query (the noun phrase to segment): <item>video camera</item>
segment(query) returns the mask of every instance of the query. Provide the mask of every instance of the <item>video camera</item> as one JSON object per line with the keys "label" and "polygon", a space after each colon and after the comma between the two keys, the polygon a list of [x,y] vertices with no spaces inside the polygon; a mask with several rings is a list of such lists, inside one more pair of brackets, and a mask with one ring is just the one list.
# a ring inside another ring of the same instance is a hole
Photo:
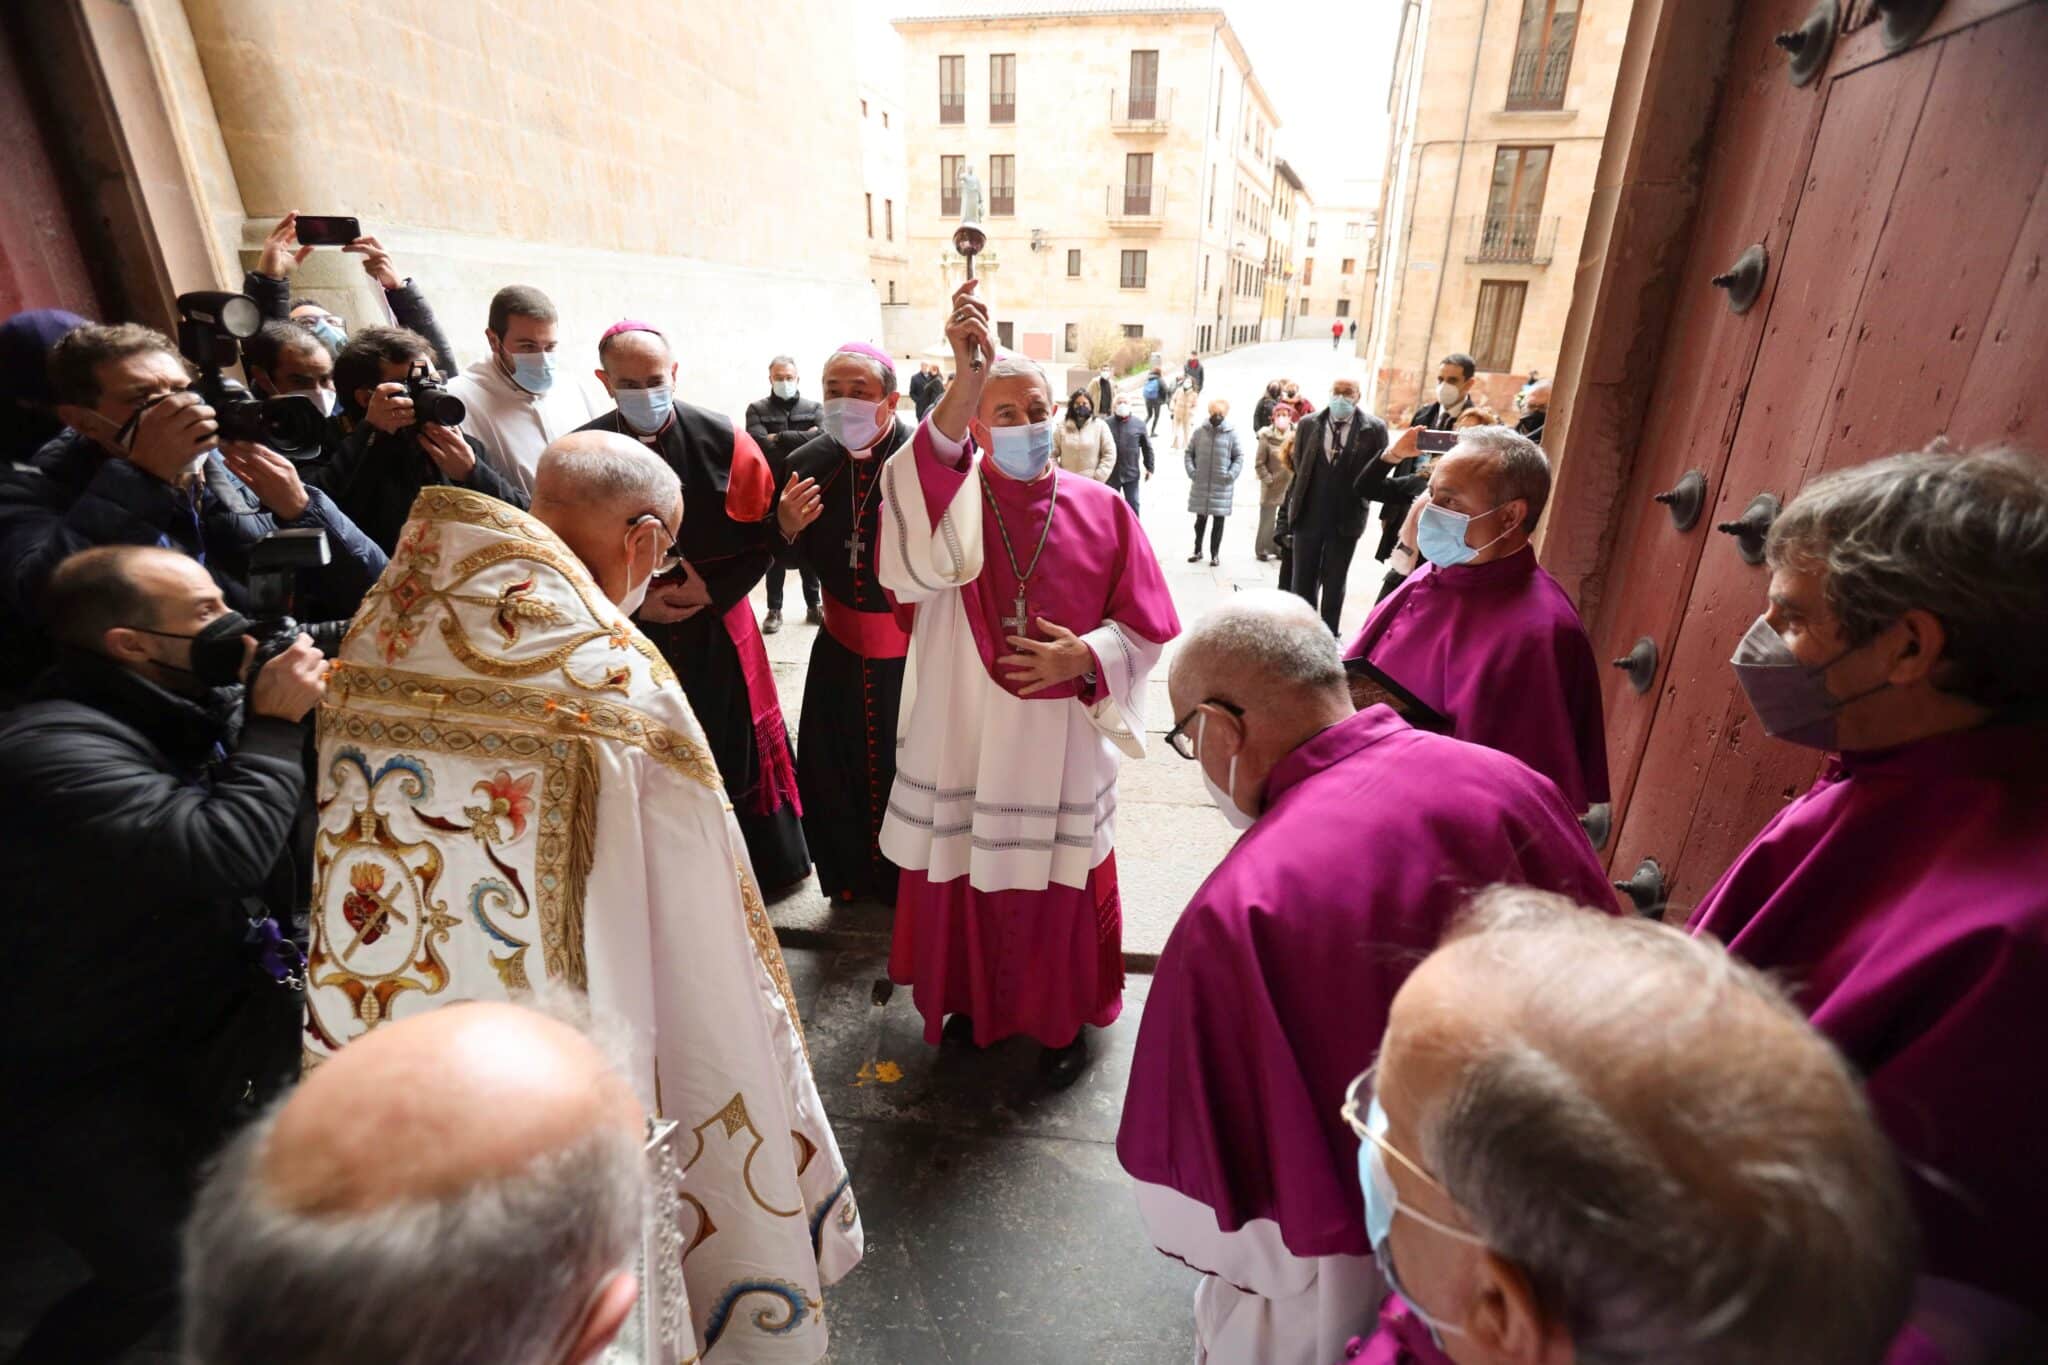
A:
{"label": "video camera", "polygon": [[256,303],[245,295],[218,291],[199,291],[178,296],[180,350],[201,372],[196,391],[214,411],[221,441],[256,441],[290,457],[318,450],[326,423],[312,399],[297,394],[260,400],[239,382],[224,375],[223,367],[239,363],[238,341],[256,334],[264,321]]}
{"label": "video camera", "polygon": [[302,570],[323,567],[331,561],[326,532],[319,528],[279,529],[260,538],[251,547],[247,561],[248,615],[257,647],[244,676],[252,681],[264,666],[290,648],[306,628],[293,617],[296,578]]}

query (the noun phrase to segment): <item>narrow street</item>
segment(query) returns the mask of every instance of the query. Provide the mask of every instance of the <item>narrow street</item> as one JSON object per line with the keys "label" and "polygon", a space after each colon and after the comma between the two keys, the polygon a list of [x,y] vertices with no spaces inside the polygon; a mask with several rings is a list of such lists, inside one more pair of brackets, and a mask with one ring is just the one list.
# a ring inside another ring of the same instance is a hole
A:
{"label": "narrow street", "polygon": [[[1128,977],[1123,1018],[1095,1036],[1095,1064],[1070,1092],[1046,1093],[1036,1084],[1037,1045],[1017,1039],[983,1052],[926,1046],[908,990],[885,991],[889,912],[877,905],[830,906],[811,884],[771,906],[797,988],[815,1073],[851,1169],[865,1218],[867,1260],[826,1297],[835,1365],[1035,1365],[1051,1361],[1114,1365],[1170,1365],[1191,1357],[1194,1273],[1150,1247],[1113,1145],[1149,972],[1179,912],[1236,837],[1207,799],[1198,769],[1162,743],[1173,722],[1164,684],[1171,646],[1148,694],[1149,754],[1121,770],[1117,841]],[[1157,473],[1143,488],[1140,513],[1186,626],[1231,591],[1275,585],[1277,566],[1255,560],[1259,489],[1248,455],[1217,567],[1187,562],[1192,533],[1183,460],[1161,416]],[[1268,379],[1291,376],[1320,404],[1338,376],[1360,377],[1359,361],[1321,339],[1252,346],[1208,359],[1204,399],[1223,396],[1250,452],[1252,410]],[[786,629],[768,640],[788,718],[794,728],[814,628],[804,625],[795,574],[785,588]],[[1354,563],[1344,619],[1347,633],[1365,619],[1383,572],[1367,546]]]}

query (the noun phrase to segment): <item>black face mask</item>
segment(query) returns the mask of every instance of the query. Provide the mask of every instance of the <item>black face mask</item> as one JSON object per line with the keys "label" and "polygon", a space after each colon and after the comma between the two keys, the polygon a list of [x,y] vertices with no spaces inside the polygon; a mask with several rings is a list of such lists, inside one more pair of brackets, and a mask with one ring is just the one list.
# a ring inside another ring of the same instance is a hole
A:
{"label": "black face mask", "polygon": [[205,687],[224,687],[239,683],[247,648],[244,637],[252,632],[252,624],[239,612],[228,610],[194,634],[184,635],[141,627],[130,628],[165,638],[190,640],[191,644],[189,668],[157,661],[159,666],[185,673]]}
{"label": "black face mask", "polygon": [[1086,404],[1077,404],[1070,407],[1070,415],[1073,421],[1077,426],[1085,423],[1092,416],[1092,409]]}
{"label": "black face mask", "polygon": [[1220,427],[1223,417],[1219,414],[1211,414],[1208,419],[1210,425]]}

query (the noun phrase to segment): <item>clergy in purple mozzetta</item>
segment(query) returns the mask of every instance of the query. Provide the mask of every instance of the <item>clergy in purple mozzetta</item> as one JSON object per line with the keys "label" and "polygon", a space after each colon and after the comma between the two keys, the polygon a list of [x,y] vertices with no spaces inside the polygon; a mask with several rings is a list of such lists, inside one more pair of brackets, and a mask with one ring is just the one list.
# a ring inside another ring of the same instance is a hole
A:
{"label": "clergy in purple mozzetta", "polygon": [[1495,883],[1534,887],[1613,912],[1614,894],[1570,807],[1550,780],[1500,751],[1413,728],[1384,704],[1355,713],[1336,641],[1315,611],[1293,594],[1249,592],[1233,596],[1182,641],[1170,674],[1174,751],[1199,763],[1213,800],[1243,836],[1198,891],[1170,934],[1146,1000],[1117,1147],[1156,1247],[1204,1272],[1194,1299],[1199,1358],[1279,1365],[1325,1365],[1372,1322],[1382,1291],[1363,1219],[1355,1139],[1339,1114],[1348,1082],[1371,1063],[1395,992],[1472,893]]}
{"label": "clergy in purple mozzetta", "polygon": [[1121,1012],[1121,910],[1113,854],[1119,756],[1144,756],[1146,678],[1180,626],[1152,548],[1127,502],[1106,484],[1065,475],[1050,463],[1053,392],[1036,364],[995,350],[987,311],[971,279],[954,294],[946,332],[956,358],[956,378],[911,441],[882,467],[880,583],[914,616],[897,733],[897,769],[879,846],[901,869],[890,966],[892,979],[911,985],[931,1043],[945,1036],[983,1046],[1019,1033],[1041,1043],[1047,1083],[1070,1085],[1087,1061],[1086,1026],[1107,1027]]}
{"label": "clergy in purple mozzetta", "polygon": [[1938,451],[1886,458],[1818,479],[1784,510],[1768,538],[1769,605],[1738,646],[1732,666],[1769,734],[1833,753],[1816,785],[1776,815],[1694,911],[1692,927],[1789,983],[1796,1000],[1863,1074],[1876,1113],[1904,1157],[1924,1241],[1917,1319],[1937,1339],[1958,1322],[2009,1358],[2048,1359],[2006,1345],[2011,1335],[2040,1330],[2048,1293],[2048,1066],[2041,1057],[2048,1034],[2048,463],[2010,450],[1965,456]]}
{"label": "clergy in purple mozzetta", "polygon": [[[1417,521],[1418,550],[1429,562],[1377,605],[1345,652],[1346,661],[1362,661],[1443,718],[1448,734],[1514,755],[1555,783],[1576,812],[1607,801],[1609,793],[1600,679],[1591,644],[1576,608],[1559,584],[1538,563],[1530,539],[1551,491],[1548,459],[1537,445],[1508,427],[1479,427],[1460,431],[1458,444],[1430,467],[1428,500]],[[1420,429],[1410,428],[1388,452],[1391,459],[1416,441]]]}

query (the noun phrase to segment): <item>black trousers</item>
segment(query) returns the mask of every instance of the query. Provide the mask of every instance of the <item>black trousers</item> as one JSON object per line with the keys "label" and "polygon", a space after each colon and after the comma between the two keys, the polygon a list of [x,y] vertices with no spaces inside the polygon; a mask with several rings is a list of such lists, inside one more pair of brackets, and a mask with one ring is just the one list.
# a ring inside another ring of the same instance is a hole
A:
{"label": "black trousers", "polygon": [[1194,553],[1200,554],[1205,523],[1213,522],[1210,532],[1210,556],[1213,560],[1219,556],[1226,517],[1220,515],[1212,517],[1196,516],[1194,520]]}
{"label": "black trousers", "polygon": [[1157,400],[1146,398],[1148,434],[1156,434],[1156,427],[1159,416],[1164,407],[1164,400]]}
{"label": "black trousers", "polygon": [[803,599],[808,607],[818,607],[821,601],[819,580],[812,570],[798,561],[777,559],[766,572],[765,579],[767,604],[770,611],[780,611],[783,605],[786,570],[793,566],[797,568]]}
{"label": "black trousers", "polygon": [[1347,534],[1336,528],[1306,526],[1295,530],[1292,564],[1292,590],[1318,608],[1324,620],[1333,633],[1339,633],[1339,623],[1345,598],[1349,569],[1359,537],[1356,533]]}

